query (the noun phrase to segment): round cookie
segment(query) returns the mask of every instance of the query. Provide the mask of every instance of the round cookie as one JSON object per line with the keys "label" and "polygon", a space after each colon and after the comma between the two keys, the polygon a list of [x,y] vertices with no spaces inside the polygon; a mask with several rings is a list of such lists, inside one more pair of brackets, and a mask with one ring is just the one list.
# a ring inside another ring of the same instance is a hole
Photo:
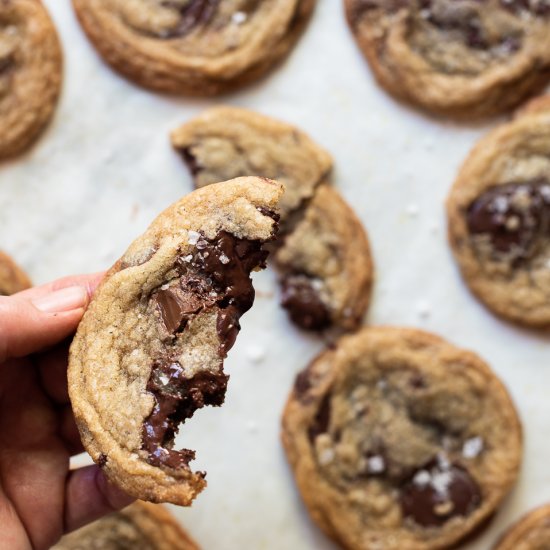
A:
{"label": "round cookie", "polygon": [[319,355],[297,378],[283,415],[282,441],[299,489],[312,518],[328,535],[344,547],[356,550],[428,550],[449,548],[480,527],[495,511],[516,480],[521,459],[522,439],[520,421],[506,389],[483,361],[473,353],[456,348],[439,337],[417,330],[382,327],[364,329],[353,335],[345,336],[332,348]]}
{"label": "round cookie", "polygon": [[547,550],[550,546],[550,505],[546,505],[530,512],[509,529],[495,546],[493,550]]}
{"label": "round cookie", "polygon": [[199,187],[242,176],[256,175],[276,180],[285,185],[285,192],[280,203],[281,220],[284,226],[285,219],[314,195],[316,189],[330,174],[333,164],[331,156],[307,135],[293,126],[246,109],[222,106],[208,109],[200,115],[173,131],[171,137],[172,146],[182,157],[194,178],[195,186]]}
{"label": "round cookie", "polygon": [[543,88],[550,78],[550,3],[546,0],[344,0],[349,24],[379,83],[396,97],[436,114],[460,118],[476,118],[497,114],[515,106],[528,96]]}
{"label": "round cookie", "polygon": [[37,0],[10,0],[1,4],[0,17],[0,158],[11,157],[28,148],[35,140],[50,120],[58,100],[62,81],[62,54],[58,36],[51,20],[41,1]]}
{"label": "round cookie", "polygon": [[1,251],[0,252],[0,295],[8,296],[29,288],[32,285],[30,280],[24,271],[15,263],[11,257]]}
{"label": "round cookie", "polygon": [[516,119],[497,128],[479,142],[461,169],[447,201],[450,243],[465,280],[477,297],[496,313],[509,320],[528,326],[543,327],[550,324],[550,98],[538,98],[518,114]]}
{"label": "round cookie", "polygon": [[172,133],[172,144],[181,155],[194,177],[196,186],[200,187],[232,177],[248,175],[257,175],[276,179],[285,185],[285,192],[280,204],[282,238],[275,256],[275,262],[282,274],[283,304],[296,324],[305,329],[318,330],[333,327],[344,330],[354,330],[359,326],[369,304],[374,270],[367,235],[356,215],[335,189],[325,185],[333,166],[331,157],[305,134],[293,126],[244,109],[228,107],[219,107],[208,110]]}
{"label": "round cookie", "polygon": [[64,536],[51,550],[200,550],[197,545],[181,527],[176,520],[163,506],[138,501],[121,511],[111,514],[76,531]]}
{"label": "round cookie", "polygon": [[163,212],[110,270],[94,295],[71,345],[68,372],[69,392],[74,414],[85,448],[112,481],[132,496],[143,500],[188,505],[205,486],[205,473],[192,471],[188,464],[196,456],[192,450],[173,450],[173,441],[179,425],[205,405],[223,405],[228,378],[223,371],[223,360],[234,343],[240,328],[239,319],[252,305],[255,296],[249,272],[265,266],[267,254],[262,245],[273,239],[277,228],[275,208],[283,190],[282,185],[262,178],[240,178],[194,191]]}
{"label": "round cookie", "polygon": [[190,95],[215,95],[253,81],[265,73],[287,54],[297,41],[315,6],[314,0],[73,0],[77,15],[85,31],[103,58],[118,71],[138,84],[154,90]]}

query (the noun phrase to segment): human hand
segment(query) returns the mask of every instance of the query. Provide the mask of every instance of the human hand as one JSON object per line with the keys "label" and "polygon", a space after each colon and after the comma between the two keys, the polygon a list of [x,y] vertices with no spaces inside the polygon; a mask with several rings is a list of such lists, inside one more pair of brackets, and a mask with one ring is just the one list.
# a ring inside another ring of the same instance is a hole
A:
{"label": "human hand", "polygon": [[130,503],[130,498],[108,482],[100,468],[95,465],[69,471],[69,459],[83,450],[69,401],[67,382],[67,365],[69,338],[75,331],[93,292],[101,279],[102,274],[66,278],[7,297],[0,297],[0,526],[0,547],[12,550],[40,550],[50,548],[62,535]]}

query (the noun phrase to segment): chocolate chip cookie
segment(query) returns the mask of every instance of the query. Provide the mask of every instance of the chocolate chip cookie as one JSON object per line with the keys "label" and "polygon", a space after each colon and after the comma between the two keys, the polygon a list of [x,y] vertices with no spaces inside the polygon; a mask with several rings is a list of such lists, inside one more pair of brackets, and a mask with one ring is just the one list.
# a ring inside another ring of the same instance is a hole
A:
{"label": "chocolate chip cookie", "polygon": [[110,65],[127,77],[141,85],[159,91],[197,95],[214,95],[253,81],[269,70],[289,52],[299,37],[315,6],[315,0],[72,0],[77,14],[84,29],[99,52]]}
{"label": "chocolate chip cookie", "polygon": [[11,257],[1,251],[0,252],[0,296],[4,295],[5,296],[11,295],[28,288],[31,286],[31,281],[23,270],[15,263]]}
{"label": "chocolate chip cookie", "polygon": [[550,2],[546,0],[345,0],[348,22],[379,83],[395,96],[436,114],[464,118],[476,118],[495,114],[507,110],[544,86],[550,80]]}
{"label": "chocolate chip cookie", "polygon": [[479,142],[463,166],[448,198],[448,209],[450,242],[464,278],[474,293],[494,312],[512,321],[531,326],[546,326],[550,324],[550,98],[541,98],[526,108],[512,121],[499,127]]}
{"label": "chocolate chip cookie", "polygon": [[173,516],[163,506],[138,501],[124,510],[107,516],[64,537],[51,550],[199,550],[198,546],[180,526]]}
{"label": "chocolate chip cookie", "polygon": [[50,18],[42,3],[38,0],[4,0],[0,7],[0,158],[13,156],[28,148],[42,131],[51,118],[59,96],[62,79],[62,53],[56,31]]}
{"label": "chocolate chip cookie", "polygon": [[334,347],[321,354],[298,376],[284,413],[282,440],[299,489],[312,518],[332,538],[346,548],[372,550],[447,549],[480,527],[495,511],[516,480],[521,459],[522,441],[520,421],[506,389],[483,361],[473,353],[458,349],[436,336],[416,330],[383,327],[364,329],[353,335],[343,337]]}
{"label": "chocolate chip cookie", "polygon": [[275,210],[284,186],[263,178],[240,178],[198,190],[168,208],[130,248],[108,273],[95,294],[83,318],[71,347],[68,374],[71,403],[85,448],[113,482],[134,497],[150,501],[188,505],[205,486],[205,473],[192,471],[189,464],[196,454],[190,450],[174,450],[173,445],[178,426],[205,405],[218,406],[223,404],[228,378],[223,371],[223,361],[235,341],[240,328],[239,319],[253,304],[254,294],[249,272],[265,266],[267,254],[262,245],[274,238],[277,227]]}
{"label": "chocolate chip cookie", "polygon": [[550,546],[550,505],[547,505],[532,511],[511,527],[494,548],[494,550],[547,550]]}
{"label": "chocolate chip cookie", "polygon": [[282,274],[282,302],[294,322],[304,329],[318,330],[333,327],[350,331],[358,327],[369,303],[373,277],[373,265],[367,236],[357,216],[336,190],[327,185],[332,167],[331,156],[295,127],[247,110],[227,107],[218,107],[209,110],[172,133],[172,144],[181,155],[194,177],[196,186],[200,187],[232,177],[248,175],[256,175],[272,178],[285,184],[286,190],[281,201],[281,240],[274,259]]}

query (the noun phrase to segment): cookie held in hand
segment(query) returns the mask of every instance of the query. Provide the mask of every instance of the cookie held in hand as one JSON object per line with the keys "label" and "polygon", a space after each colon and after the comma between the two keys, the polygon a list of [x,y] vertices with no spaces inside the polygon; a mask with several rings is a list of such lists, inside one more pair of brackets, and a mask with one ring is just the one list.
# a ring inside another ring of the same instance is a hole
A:
{"label": "cookie held in hand", "polygon": [[37,0],[11,0],[1,3],[0,10],[0,158],[11,157],[27,149],[35,140],[49,121],[55,108],[60,92],[62,80],[62,53],[57,33],[49,16],[41,1]]}
{"label": "cookie held in hand", "polygon": [[181,94],[214,95],[243,85],[257,79],[269,70],[291,50],[301,34],[315,6],[314,0],[73,0],[77,15],[86,33],[105,60],[118,71],[138,84],[155,90]]}
{"label": "cookie held in hand", "polygon": [[370,302],[374,268],[367,235],[359,219],[337,190],[327,184],[332,168],[332,159],[328,153],[311,140],[309,136],[293,126],[248,110],[230,107],[217,107],[207,110],[172,133],[172,144],[185,161],[195,180],[195,186],[200,187],[232,177],[250,175],[272,178],[285,184],[285,193],[281,201],[281,236],[274,259],[282,278],[282,305],[287,309],[292,320],[303,329],[318,330],[333,328],[346,331],[356,329],[360,324]]}
{"label": "cookie held in hand", "polygon": [[223,403],[228,379],[223,370],[223,360],[234,343],[239,330],[239,317],[253,305],[254,293],[249,272],[265,266],[267,254],[262,245],[273,239],[277,228],[277,204],[283,192],[283,185],[260,178],[240,178],[195,191],[163,212],[106,275],[83,318],[71,347],[69,366],[69,390],[74,413],[85,448],[113,482],[132,496],[143,500],[188,505],[205,486],[204,473],[191,471],[189,463],[194,457],[194,451],[173,449],[173,441],[179,425],[205,405],[219,406]]}
{"label": "cookie held in hand", "polygon": [[507,531],[494,548],[494,550],[544,550],[550,546],[550,505],[546,505],[532,511],[522,518]]}
{"label": "cookie held in hand", "polygon": [[506,389],[483,361],[473,353],[458,349],[437,336],[416,330],[382,327],[364,329],[337,342],[334,348],[321,353],[297,378],[284,413],[282,439],[298,487],[313,520],[331,537],[345,548],[370,550],[447,549],[479,528],[493,514],[516,480],[521,460],[522,440],[520,421]]}
{"label": "cookie held in hand", "polygon": [[550,2],[543,0],[345,0],[348,22],[379,83],[393,95],[433,113],[459,118],[477,118],[493,115],[514,107],[527,97],[543,87],[550,80]]}
{"label": "cookie held in hand", "polygon": [[64,537],[51,550],[190,550],[199,550],[198,546],[180,526],[174,517],[161,505],[157,505],[139,501],[121,511],[111,514]]}
{"label": "cookie held in hand", "polygon": [[478,143],[461,169],[447,201],[450,243],[464,278],[475,295],[497,314],[519,324],[536,327],[550,326],[550,98],[543,97],[535,100],[519,113],[515,120],[498,127]]}

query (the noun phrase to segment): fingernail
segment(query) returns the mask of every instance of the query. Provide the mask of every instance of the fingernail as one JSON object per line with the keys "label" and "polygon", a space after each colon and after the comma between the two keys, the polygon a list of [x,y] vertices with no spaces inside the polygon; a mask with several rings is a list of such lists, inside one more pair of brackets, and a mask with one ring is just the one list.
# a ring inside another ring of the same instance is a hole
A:
{"label": "fingernail", "polygon": [[66,312],[85,307],[87,303],[88,297],[87,291],[82,286],[72,286],[51,293],[33,301],[34,306],[41,311],[49,313],[57,313]]}

